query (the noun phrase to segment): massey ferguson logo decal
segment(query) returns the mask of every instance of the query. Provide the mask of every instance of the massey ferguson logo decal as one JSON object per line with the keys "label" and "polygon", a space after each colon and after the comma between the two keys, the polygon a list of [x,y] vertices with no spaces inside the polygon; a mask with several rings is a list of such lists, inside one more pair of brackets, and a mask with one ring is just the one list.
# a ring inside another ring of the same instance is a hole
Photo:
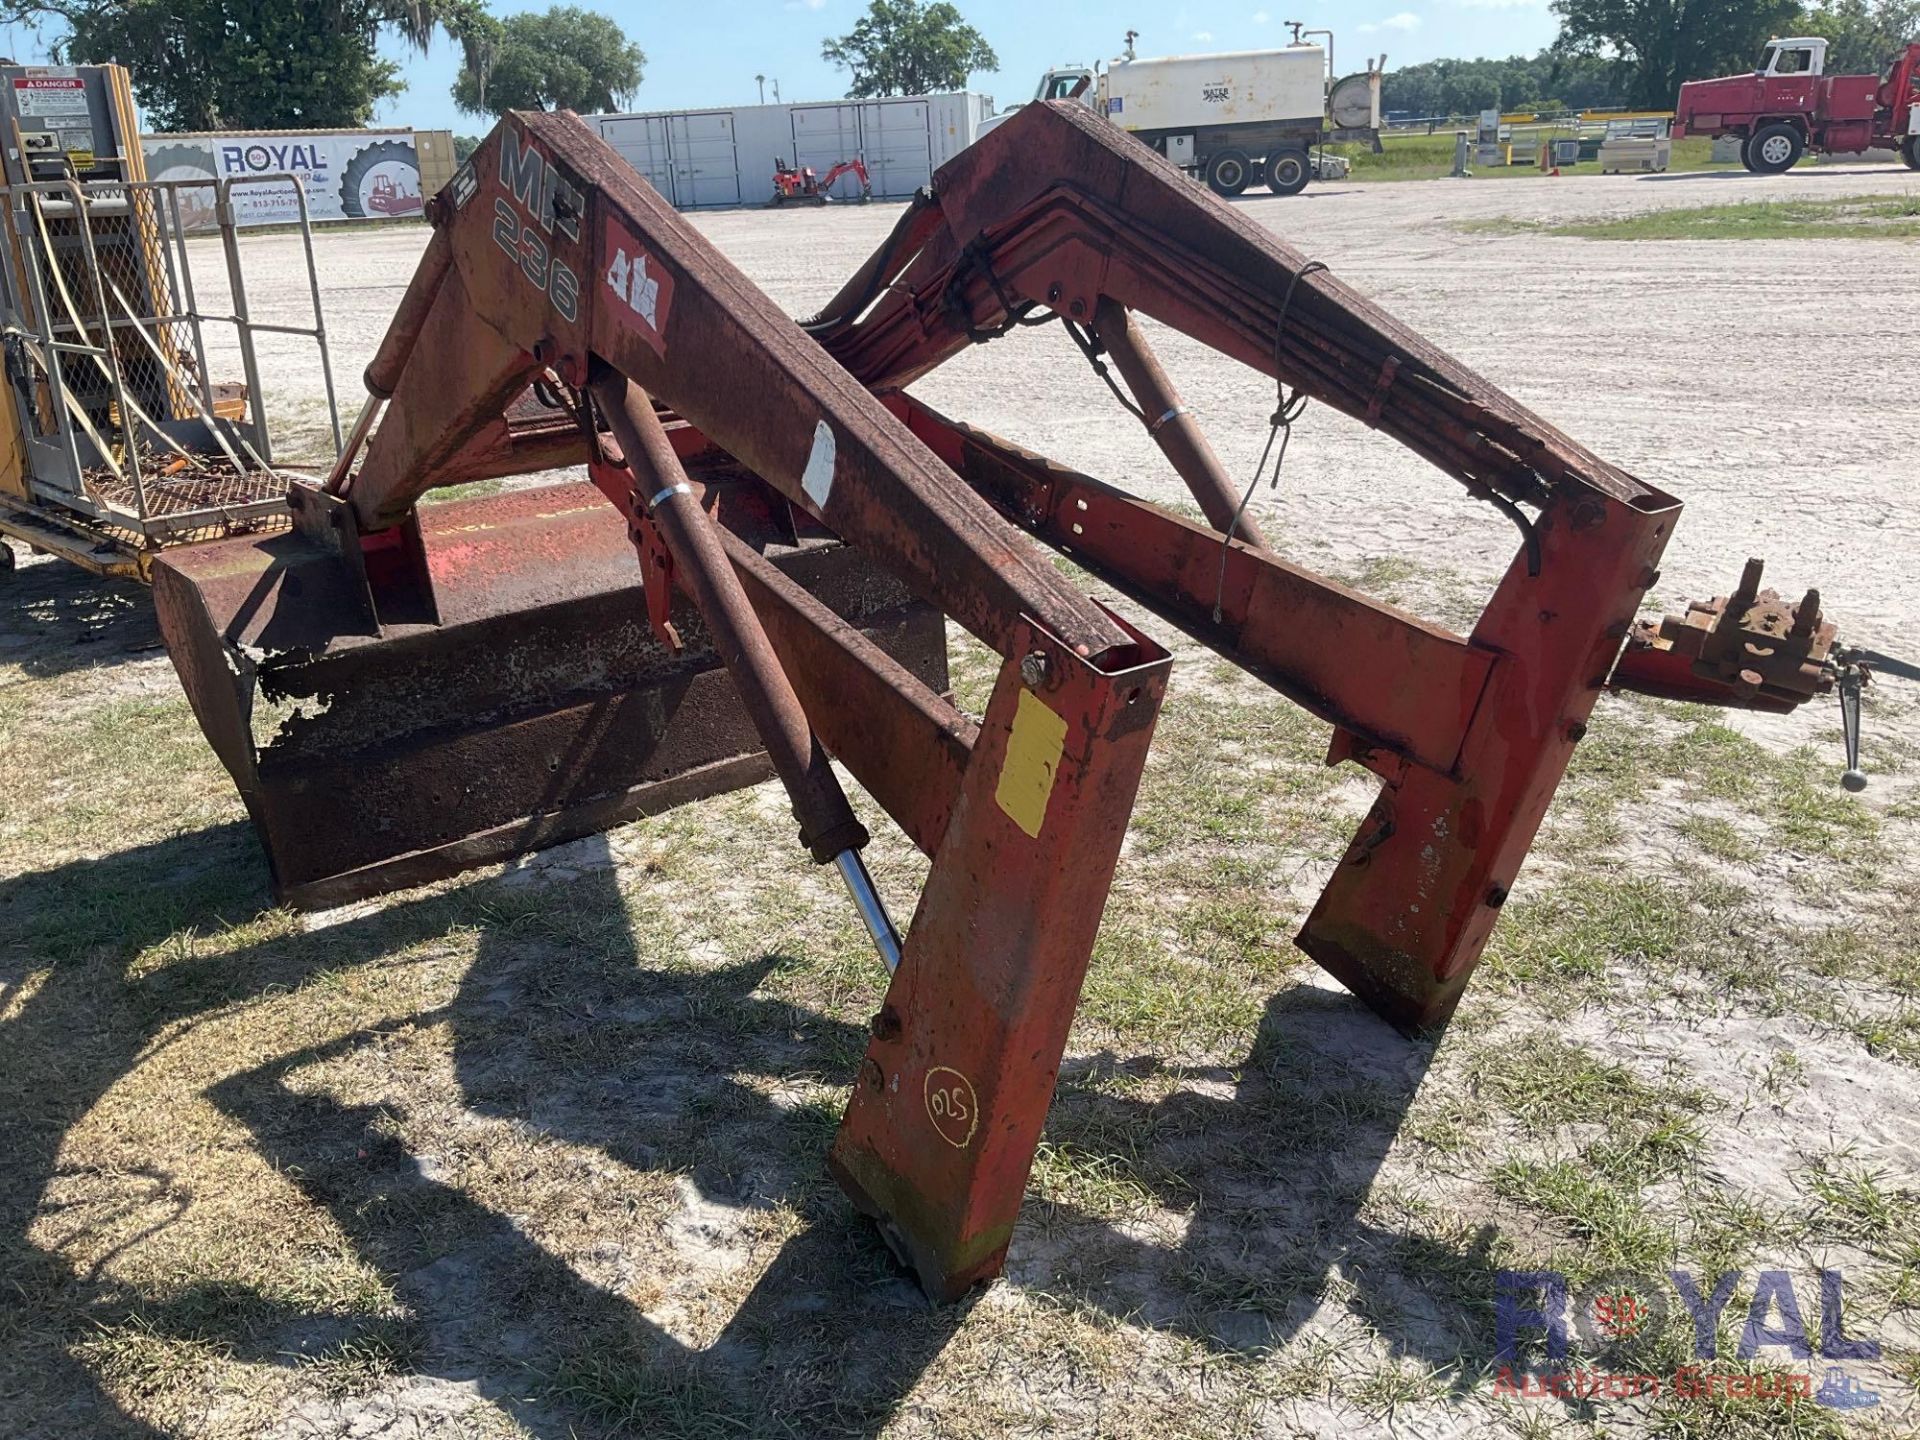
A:
{"label": "massey ferguson logo decal", "polygon": [[529,281],[548,295],[556,311],[570,323],[578,318],[579,280],[572,267],[552,256],[548,237],[557,234],[569,241],[578,241],[585,197],[528,141],[523,148],[520,134],[510,125],[501,134],[499,181],[508,194],[496,198],[493,235],[499,247],[516,262]]}

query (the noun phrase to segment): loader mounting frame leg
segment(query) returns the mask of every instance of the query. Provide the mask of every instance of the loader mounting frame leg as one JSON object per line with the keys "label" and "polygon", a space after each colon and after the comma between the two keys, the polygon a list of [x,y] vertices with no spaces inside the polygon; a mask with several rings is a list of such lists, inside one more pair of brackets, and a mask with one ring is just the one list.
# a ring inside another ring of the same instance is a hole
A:
{"label": "loader mounting frame leg", "polygon": [[1104,672],[1032,622],[1024,622],[1016,647],[1001,668],[943,843],[938,851],[830,1159],[834,1174],[937,1299],[953,1299],[998,1272],[1020,1207],[1100,917],[1119,851],[1169,670],[1164,659]]}

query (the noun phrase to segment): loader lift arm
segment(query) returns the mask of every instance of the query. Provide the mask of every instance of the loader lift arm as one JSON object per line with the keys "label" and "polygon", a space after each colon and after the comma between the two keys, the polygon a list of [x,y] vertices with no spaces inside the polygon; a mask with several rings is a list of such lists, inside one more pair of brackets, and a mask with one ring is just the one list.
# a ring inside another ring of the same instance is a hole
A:
{"label": "loader lift arm", "polygon": [[[820,318],[797,326],[570,114],[509,114],[429,208],[437,230],[366,379],[371,399],[327,485],[296,490],[294,536],[209,547],[157,567],[160,621],[197,714],[239,783],[290,899],[360,894],[522,850],[766,773],[693,745],[689,764],[624,756],[686,732],[749,728],[785,785],[812,857],[839,867],[892,974],[829,1166],[938,1298],[997,1273],[1015,1221],[1167,680],[1167,652],[1068,583],[1031,533],[1335,725],[1330,760],[1355,759],[1382,777],[1380,795],[1300,935],[1300,945],[1394,1023],[1414,1029],[1450,1015],[1634,619],[1680,506],[1578,446],[1079,106],[1036,104],[952,161]],[[1156,360],[1131,311],[1156,317],[1394,436],[1521,526],[1525,539],[1471,635],[1456,636],[1306,571],[1274,554]],[[901,388],[968,345],[1054,317],[1115,363],[1149,429],[1210,519],[1197,525],[932,411]],[[1788,703],[1819,680],[1830,630],[1789,617],[1791,674],[1772,674],[1729,607],[1709,640],[1668,639],[1659,677],[1713,694],[1730,665],[1748,694]],[[869,596],[902,588],[972,632],[1002,658],[978,725],[888,645],[915,629]],[[909,928],[897,938],[858,856],[868,839],[827,758],[852,774],[932,862]],[[717,706],[701,675],[647,693],[576,695],[578,677],[548,655],[587,637],[643,677],[700,639],[723,660],[737,700]],[[433,487],[584,461],[591,509],[574,486],[419,510]],[[253,686],[332,706],[284,723],[294,754],[277,768],[249,735]],[[567,591],[568,582],[615,557],[642,585]],[[373,739],[340,759],[312,739],[332,725]],[[543,690],[547,709],[531,720],[511,707],[515,685]],[[462,831],[465,807],[524,820]],[[302,844],[333,858],[295,873],[286,862]]]}
{"label": "loader lift arm", "polygon": [[[893,976],[830,1165],[935,1296],[953,1297],[998,1270],[1017,1213],[1170,668],[1166,652],[1072,587],[1047,555],[999,515],[570,114],[514,114],[503,121],[432,208],[437,230],[366,377],[372,399],[328,484],[295,495],[297,540],[333,552],[333,593],[321,604],[310,575],[283,550],[196,555],[161,585],[163,623],[201,717],[226,715],[227,755],[239,747],[232,713],[201,704],[231,681],[219,658],[278,627],[327,657],[345,641],[313,634],[329,622],[400,647],[447,631],[464,597],[449,583],[451,559],[491,534],[486,525],[448,526],[416,507],[427,490],[541,460],[582,459],[608,507],[602,527],[529,528],[534,593],[572,564],[571,547],[613,532],[637,549],[656,646],[676,651],[693,629],[718,653],[791,801],[813,859],[839,867]],[[902,583],[1001,654],[1000,674],[978,725],[760,551],[766,510],[789,512],[777,529],[803,539],[830,531],[871,562],[876,586]],[[911,923],[899,938],[858,857],[867,840],[827,756],[840,760],[933,862]],[[386,807],[435,802],[458,780],[441,761],[427,783]],[[536,760],[505,725],[497,754],[523,770]],[[479,646],[471,665],[490,669],[534,662]],[[358,684],[330,698],[336,710],[368,703]],[[685,614],[666,605],[670,586],[693,599]],[[361,780],[408,779],[402,766]]]}
{"label": "loader lift arm", "polygon": [[[1816,596],[1804,607],[1755,605],[1756,569],[1720,617],[1718,654],[1686,644],[1662,654],[1642,635],[1629,665],[1615,666],[1680,511],[1679,502],[1605,462],[1427,342],[1239,211],[1202,194],[1173,166],[1075,104],[1037,103],[944,168],[880,249],[806,329],[858,379],[885,396],[949,465],[1023,527],[1335,726],[1329,763],[1353,758],[1382,777],[1381,793],[1297,939],[1303,949],[1395,1023],[1411,1030],[1444,1022],[1457,1002],[1603,687],[1672,693],[1684,675],[1689,697],[1783,709],[1832,686]],[[1181,404],[1128,312],[1144,313],[1400,441],[1520,526],[1523,543],[1470,635],[1458,637],[1286,562],[1240,514],[1244,503]],[[966,347],[1057,317],[1091,353],[1104,347],[1133,393],[1138,414],[1211,522],[1198,526],[940,414],[899,391]]]}

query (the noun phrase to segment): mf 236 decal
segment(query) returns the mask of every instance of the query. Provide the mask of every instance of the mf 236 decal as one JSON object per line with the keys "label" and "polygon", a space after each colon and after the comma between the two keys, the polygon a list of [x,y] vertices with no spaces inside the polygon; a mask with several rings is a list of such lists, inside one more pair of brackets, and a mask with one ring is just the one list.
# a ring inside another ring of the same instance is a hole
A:
{"label": "mf 236 decal", "polygon": [[496,199],[493,233],[496,243],[514,261],[531,284],[548,295],[555,310],[568,323],[577,320],[579,308],[579,277],[569,265],[552,255],[550,237],[557,235],[577,243],[586,199],[530,142],[524,143],[516,128],[509,124],[501,134],[499,181],[506,193]]}

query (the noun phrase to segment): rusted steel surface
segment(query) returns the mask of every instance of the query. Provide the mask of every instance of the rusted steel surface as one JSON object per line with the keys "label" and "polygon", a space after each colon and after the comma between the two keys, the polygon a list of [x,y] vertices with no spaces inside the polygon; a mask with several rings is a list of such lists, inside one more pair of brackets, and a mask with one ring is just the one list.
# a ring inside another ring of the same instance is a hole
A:
{"label": "rusted steel surface", "polygon": [[707,628],[710,643],[732,677],[739,698],[791,800],[802,842],[822,864],[845,850],[863,848],[870,837],[857,820],[777,656],[720,541],[718,530],[695,496],[664,429],[644,392],[616,371],[604,371],[588,387],[606,415],[624,458],[624,472],[633,488],[629,505],[634,516],[644,511],[660,531],[674,560],[674,573],[689,592]]}
{"label": "rusted steel surface", "polygon": [[1413,765],[1397,783],[1386,783],[1297,938],[1300,947],[1402,1029],[1421,1029],[1445,1022],[1459,1000],[1587,723],[1679,513],[1675,502],[1654,506],[1556,497],[1538,519],[1540,574],[1530,576],[1527,554],[1517,555],[1467,640],[1500,658],[1462,746],[1454,777]]}
{"label": "rusted steel surface", "polygon": [[1649,489],[1563,434],[1267,231],[1194,185],[1178,169],[1081,105],[1042,101],[1028,106],[940,169],[933,185],[947,227],[877,268],[886,291],[867,314],[815,331],[826,349],[867,385],[884,393],[904,386],[1010,319],[1008,308],[1042,307],[1082,323],[1093,320],[1102,296],[1149,315],[1392,436],[1474,490],[1531,502],[1567,477],[1625,501]]}
{"label": "rusted steel surface", "polygon": [[999,1271],[1019,1209],[1107,892],[1171,664],[1164,652],[1143,639],[1116,664],[1095,666],[1043,629],[1022,621],[1000,672],[897,971],[881,1009],[829,1164],[935,1298],[952,1299]]}
{"label": "rusted steel surface", "polygon": [[[854,1107],[834,1164],[861,1205],[878,1213],[931,1292],[950,1296],[998,1266],[1022,1193],[1165,683],[1166,653],[1073,588],[1034,544],[937,459],[893,412],[853,381],[570,118],[511,116],[437,209],[443,227],[369,377],[390,399],[360,463],[295,496],[292,534],[195,552],[164,564],[156,587],[164,629],[194,706],[265,838],[279,894],[298,904],[342,900],[512,853],[779,771],[816,859],[833,858],[896,981],[888,1003],[904,1016],[887,1062],[936,1099],[903,1113]],[[828,764],[835,754],[931,858],[931,881],[902,944],[857,857],[865,839]],[[1002,649],[1006,670],[980,727],[945,700],[944,623],[917,591]],[[590,482],[415,510],[429,487],[520,468],[532,457],[587,462]]]}
{"label": "rusted steel surface", "polygon": [[[1034,540],[1046,542],[1332,724],[1329,764],[1352,758],[1379,775],[1381,791],[1296,942],[1388,1019],[1410,1031],[1444,1022],[1460,997],[1651,582],[1680,506],[1577,445],[1080,106],[1035,105],[950,163],[822,314],[796,327],[572,116],[509,115],[435,203],[439,232],[369,375],[392,406],[336,493],[296,492],[293,533],[170,556],[155,574],[162,626],[193,704],[267,841],[279,893],[300,903],[348,898],[519,851],[779,771],[816,860],[866,841],[826,760],[841,761],[932,862],[901,949],[855,853],[842,872],[893,976],[829,1164],[934,1296],[950,1299],[999,1270],[1015,1222],[1171,666],[1165,650],[1075,588]],[[1457,635],[1283,561],[1235,514],[1240,497],[1134,325],[1146,313],[1399,439],[1521,527],[1524,542],[1469,635]],[[1211,524],[1189,522],[909,401],[899,388],[959,351],[1053,312],[1098,335]],[[1755,569],[1737,594],[1637,643],[1622,679],[1712,687],[1760,705],[1803,699],[1828,679],[1832,635],[1811,595],[1797,610],[1759,592]],[[978,726],[945,699],[944,611],[998,651],[1000,673]],[[524,468],[586,462],[590,482],[415,510],[431,487]]]}
{"label": "rusted steel surface", "polygon": [[1761,590],[1762,561],[1749,559],[1740,584],[1732,595],[1690,604],[1685,614],[1636,624],[1613,677],[1613,688],[1680,700],[1785,712],[1816,696],[1830,694],[1835,680],[1831,659],[1837,627],[1823,618],[1818,591],[1810,590],[1799,603],[1785,601],[1775,590]]}
{"label": "rusted steel surface", "polygon": [[1531,576],[1523,549],[1469,637],[1458,637],[1056,465],[905,399],[909,423],[956,469],[1040,537],[1338,728],[1329,760],[1355,759],[1382,775],[1379,798],[1297,940],[1301,947],[1397,1026],[1411,1030],[1441,1024],[1456,1005],[1590,713],[1670,530],[1677,506],[1648,510],[1597,499],[1549,510],[1539,520],[1541,575]]}
{"label": "rusted steel surface", "polygon": [[813,551],[783,569],[772,564],[729,530],[720,537],[818,736],[923,852],[935,855],[946,832],[979,728],[935,689],[821,601],[809,568],[835,551]]}
{"label": "rusted steel surface", "polygon": [[421,327],[450,271],[452,255],[449,233],[444,225],[436,225],[414,274],[376,353],[365,372],[364,383],[370,395],[382,399],[391,398],[419,338]]}
{"label": "rusted steel surface", "polygon": [[1096,307],[1096,331],[1142,410],[1142,419],[1152,438],[1187,485],[1211,526],[1259,549],[1269,548],[1264,532],[1253,515],[1244,512],[1242,498],[1191,413],[1187,409],[1126,307],[1104,296]]}
{"label": "rusted steel surface", "polygon": [[[698,611],[681,600],[674,617],[691,648],[676,656],[649,634],[638,569],[621,518],[590,485],[574,483],[430,506],[420,512],[441,624],[390,624],[371,634],[341,631],[352,600],[340,564],[291,534],[171,552],[155,566],[155,597],[163,632],[197,716],[235,781],[263,838],[279,898],[298,905],[327,904],[451,873],[768,776],[759,739],[710,647]],[[794,575],[933,691],[946,687],[942,619],[846,547],[797,539],[758,486],[738,480],[717,482],[715,506],[771,568]]]}
{"label": "rusted steel surface", "polygon": [[1366,739],[1370,746],[1447,773],[1453,768],[1497,657],[1435,626],[1241,543],[1224,544],[1221,535],[909,400],[900,400],[912,428],[960,473],[1033,534],[1322,718]]}
{"label": "rusted steel surface", "polygon": [[933,186],[945,226],[894,236],[865,270],[876,297],[864,310],[848,305],[812,331],[863,383],[889,394],[967,346],[1052,314],[1100,330],[1136,393],[1153,394],[1157,377],[1125,321],[1127,310],[1147,314],[1400,440],[1523,528],[1524,544],[1470,636],[1448,635],[1220,534],[1239,498],[1196,448],[1170,458],[1200,496],[1214,528],[1187,526],[1115,491],[986,437],[905,411],[948,463],[1027,527],[1335,725],[1329,760],[1355,759],[1381,776],[1381,794],[1297,942],[1394,1023],[1411,1030],[1444,1022],[1458,999],[1628,631],[1678,512],[1678,502],[1596,457],[1233,209],[1203,194],[1173,167],[1079,106],[1036,104],[941,169]]}
{"label": "rusted steel surface", "polygon": [[1016,617],[1032,614],[1090,655],[1126,640],[1027,540],[1006,526],[602,141],[572,115],[515,113],[501,123],[470,160],[473,183],[447,211],[453,263],[420,324],[418,340],[393,392],[394,415],[376,432],[350,492],[365,531],[396,523],[538,370],[549,365],[569,383],[584,385],[590,355],[626,375],[833,532],[879,556],[919,594],[999,649]]}

